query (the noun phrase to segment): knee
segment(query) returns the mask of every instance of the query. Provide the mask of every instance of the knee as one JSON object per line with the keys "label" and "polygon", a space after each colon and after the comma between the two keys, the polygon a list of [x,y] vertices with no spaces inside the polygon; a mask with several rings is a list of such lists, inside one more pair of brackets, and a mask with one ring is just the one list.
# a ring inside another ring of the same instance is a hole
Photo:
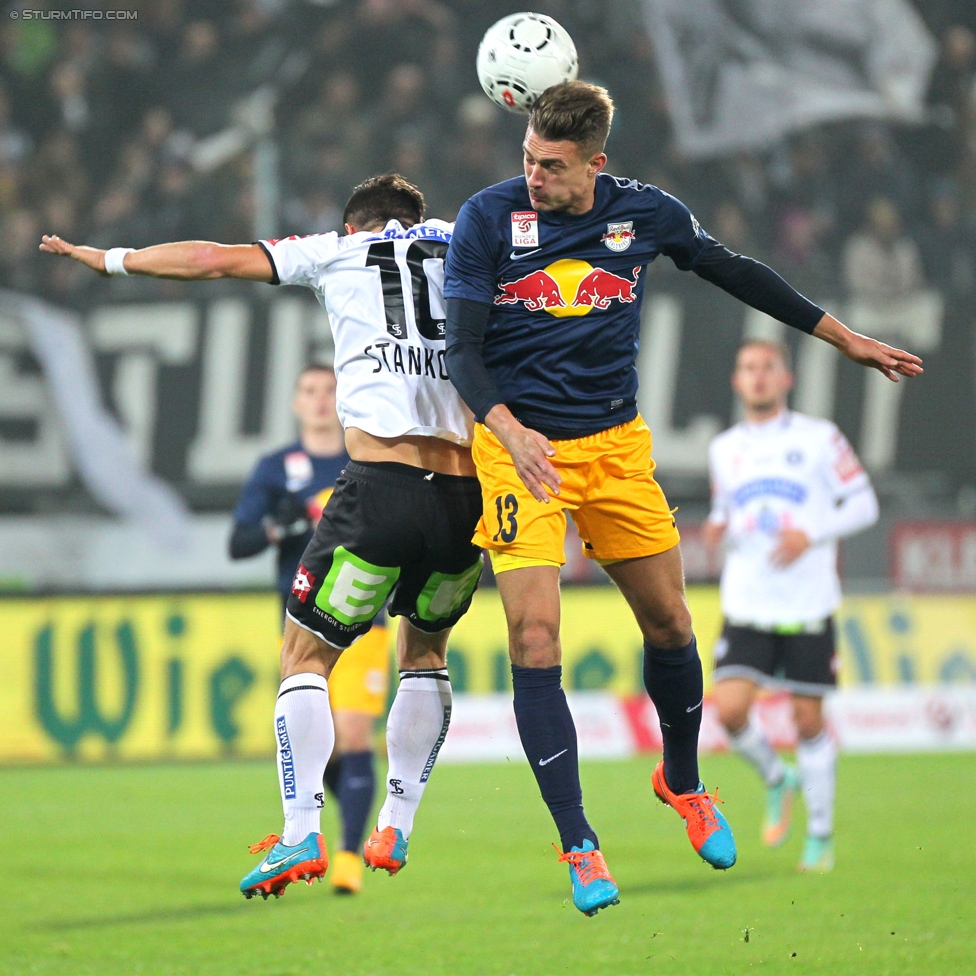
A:
{"label": "knee", "polygon": [[693,634],[691,613],[683,598],[679,595],[676,599],[670,601],[645,614],[639,622],[645,639],[654,646],[665,649],[677,649],[685,646],[691,641]]}
{"label": "knee", "polygon": [[816,738],[820,735],[823,730],[823,723],[822,718],[818,715],[803,715],[796,717],[795,722],[798,736],[802,740],[808,740]]}
{"label": "knee", "polygon": [[714,686],[713,698],[720,723],[729,734],[737,734],[748,724],[750,710],[757,690],[755,685],[745,679],[735,678],[727,678],[717,681]]}
{"label": "knee", "polygon": [[816,738],[823,730],[823,719],[821,703],[819,699],[811,699],[801,698],[794,700],[793,706],[794,720],[799,738],[805,740]]}
{"label": "knee", "polygon": [[559,629],[557,623],[545,619],[534,618],[522,620],[510,628],[510,652],[513,663],[521,667],[538,668],[552,667],[560,663]]}
{"label": "knee", "polygon": [[373,717],[364,713],[343,711],[333,712],[333,716],[336,739],[335,752],[339,754],[367,752],[372,750],[372,731],[374,722]]}
{"label": "knee", "polygon": [[308,672],[315,673],[328,677],[341,652],[309,632],[290,623],[286,628],[280,656],[282,677]]}
{"label": "knee", "polygon": [[737,734],[748,724],[749,711],[748,707],[743,707],[737,703],[727,702],[723,703],[720,698],[716,697],[715,702],[719,720],[725,730],[730,734]]}
{"label": "knee", "polygon": [[397,655],[399,667],[406,670],[435,669],[442,669],[446,667],[447,647],[449,631],[445,631],[435,634],[429,634],[414,627],[405,617],[401,617],[397,640]]}

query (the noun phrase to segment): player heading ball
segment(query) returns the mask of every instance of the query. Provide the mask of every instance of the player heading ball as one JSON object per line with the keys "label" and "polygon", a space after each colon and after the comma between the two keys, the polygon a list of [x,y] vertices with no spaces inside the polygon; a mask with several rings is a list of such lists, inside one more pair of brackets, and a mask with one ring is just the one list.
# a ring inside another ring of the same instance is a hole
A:
{"label": "player heading ball", "polygon": [[665,753],[652,778],[654,792],[684,818],[690,840],[702,859],[718,868],[730,867],[737,856],[731,830],[698,777],[697,751],[702,699],[702,671],[685,594],[677,528],[655,477],[650,432],[638,413],[636,360],[647,265],[661,255],[780,321],[830,343],[856,362],[878,369],[891,379],[921,373],[919,358],[851,331],[759,262],[731,252],[706,232],[683,203],[655,186],[607,175],[604,146],[613,118],[613,101],[602,87],[572,80],[546,89],[532,107],[523,144],[523,175],[483,190],[468,200],[459,213],[446,263],[448,373],[477,420],[472,448],[485,506],[474,541],[490,551],[509,626],[516,717],[522,744],[561,838],[578,908],[589,914],[616,902],[617,892],[582,806],[575,729],[561,686],[558,576],[563,554],[566,513],[576,521],[586,557],[598,560],[626,598],[644,638],[644,684],[660,716]]}

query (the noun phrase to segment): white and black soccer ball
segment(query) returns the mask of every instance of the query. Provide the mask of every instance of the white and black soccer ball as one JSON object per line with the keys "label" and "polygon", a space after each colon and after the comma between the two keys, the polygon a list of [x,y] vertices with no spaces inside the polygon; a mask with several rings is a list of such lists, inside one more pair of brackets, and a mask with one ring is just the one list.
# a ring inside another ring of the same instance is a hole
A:
{"label": "white and black soccer ball", "polygon": [[552,18],[538,13],[524,12],[504,17],[487,30],[480,44],[476,61],[478,77],[482,87],[490,99],[507,110],[527,114],[540,94],[552,85],[576,79],[578,71],[578,60],[575,45],[568,32]]}

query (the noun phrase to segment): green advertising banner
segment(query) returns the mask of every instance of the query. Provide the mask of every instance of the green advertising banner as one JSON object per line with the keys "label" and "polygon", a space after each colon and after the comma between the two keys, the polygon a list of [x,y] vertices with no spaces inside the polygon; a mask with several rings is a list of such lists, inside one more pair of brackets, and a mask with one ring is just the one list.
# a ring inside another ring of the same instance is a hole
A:
{"label": "green advertising banner", "polygon": [[[0,762],[140,760],[265,756],[274,751],[271,716],[278,683],[279,607],[275,594],[221,594],[8,598],[0,600],[0,661],[5,679],[0,687]],[[886,596],[849,597],[838,617],[842,685],[976,682],[976,596]],[[571,690],[606,689],[625,696],[641,693],[640,634],[621,596],[609,586],[563,590],[564,685]],[[476,594],[472,609],[452,634],[449,664],[456,693],[500,691],[510,688],[505,622],[496,590],[484,589]],[[693,586],[688,593],[707,674],[711,667],[711,648],[722,624],[716,589]]]}

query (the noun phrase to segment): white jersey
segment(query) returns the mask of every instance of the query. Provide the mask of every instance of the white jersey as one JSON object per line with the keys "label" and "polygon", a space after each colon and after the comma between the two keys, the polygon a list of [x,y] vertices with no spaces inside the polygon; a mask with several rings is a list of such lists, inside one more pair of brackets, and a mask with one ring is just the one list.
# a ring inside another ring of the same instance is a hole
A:
{"label": "white jersey", "polygon": [[[868,478],[847,440],[833,423],[785,411],[772,420],[758,424],[743,422],[718,435],[709,446],[709,461],[712,484],[712,510],[708,520],[726,526],[726,559],[721,579],[722,610],[728,620],[760,627],[807,624],[822,620],[836,610],[842,600],[837,569],[836,540],[877,520],[877,503]],[[770,562],[770,553],[778,544],[778,533],[787,528],[803,529],[813,543],[797,560],[782,568]],[[847,515],[838,515],[846,506]]]}
{"label": "white jersey", "polygon": [[327,311],[334,336],[337,410],[343,428],[355,427],[378,437],[391,438],[412,435],[435,437],[470,446],[473,418],[448,379],[445,360],[444,258],[454,225],[431,219],[405,230],[397,220],[390,220],[383,231],[340,236],[335,232],[259,242],[272,261],[277,283],[311,287]]}

